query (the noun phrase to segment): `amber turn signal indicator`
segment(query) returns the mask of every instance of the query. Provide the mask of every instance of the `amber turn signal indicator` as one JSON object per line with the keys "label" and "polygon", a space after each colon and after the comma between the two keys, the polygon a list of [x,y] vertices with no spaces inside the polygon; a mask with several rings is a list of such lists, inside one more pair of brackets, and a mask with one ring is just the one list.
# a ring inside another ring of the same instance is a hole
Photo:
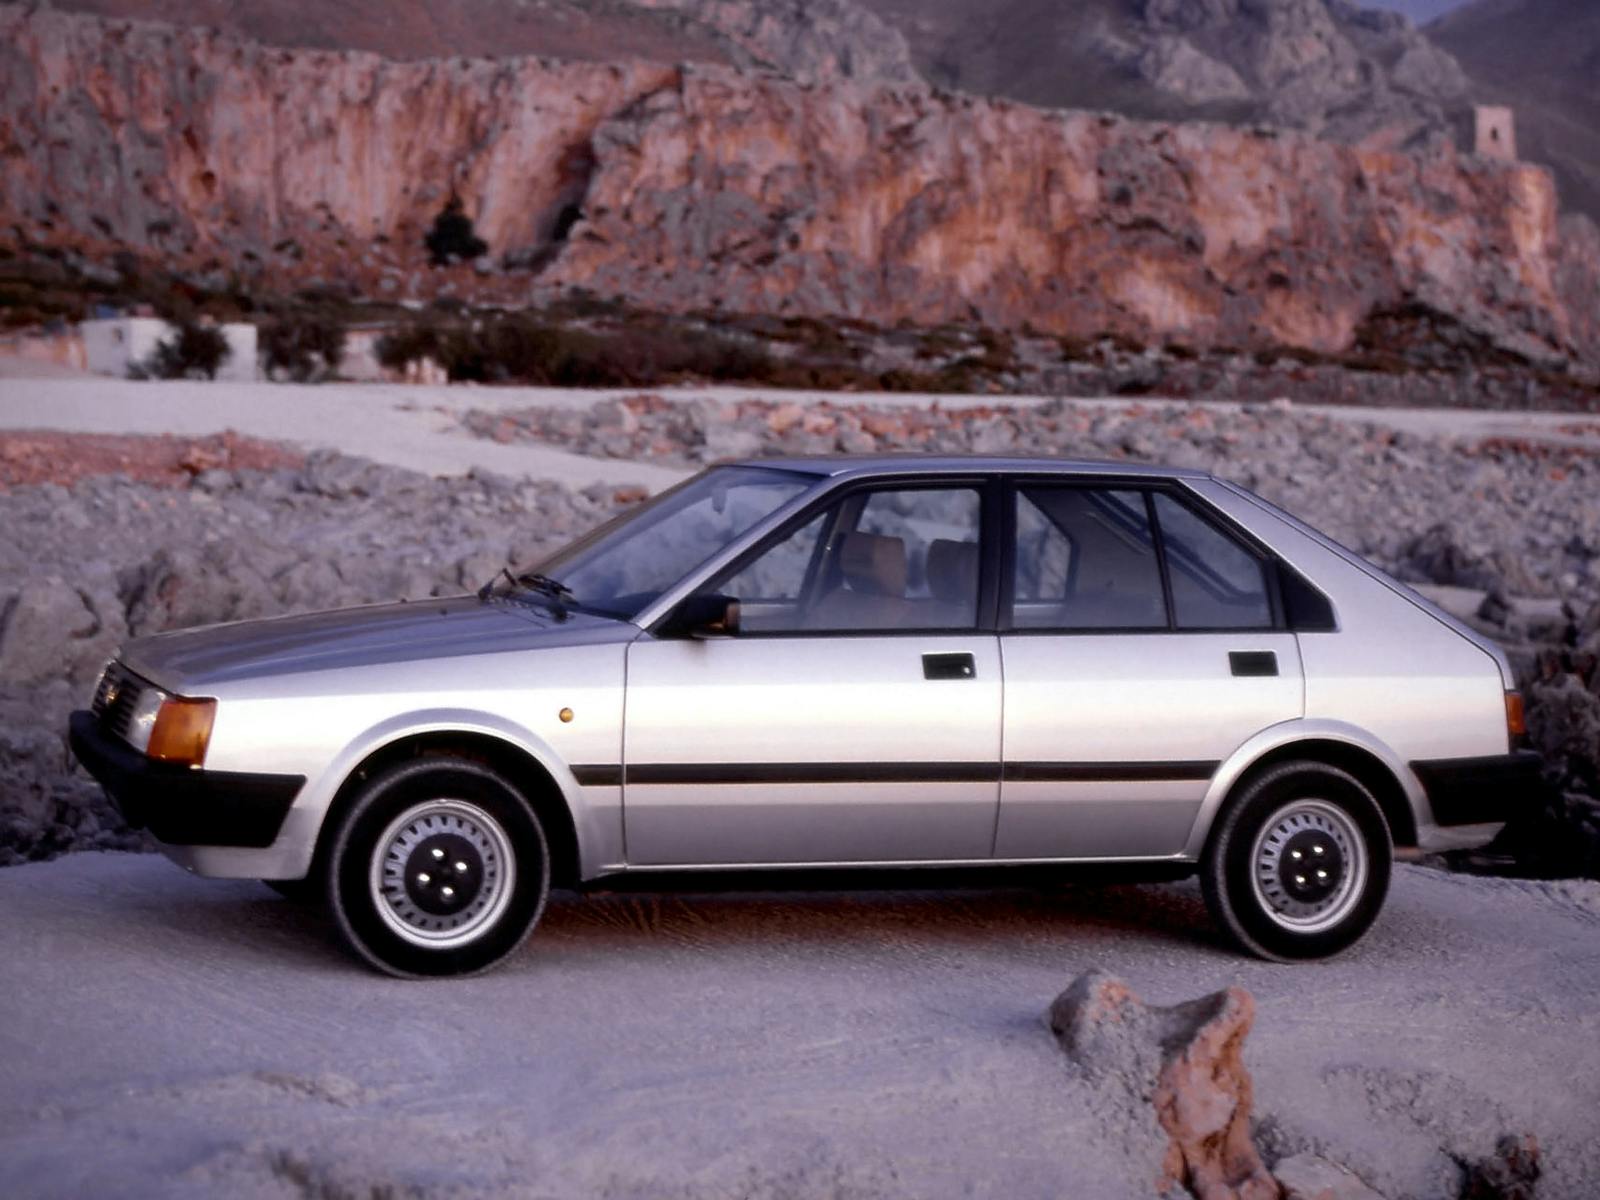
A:
{"label": "amber turn signal indicator", "polygon": [[214,721],[216,703],[214,699],[191,699],[172,697],[165,700],[158,711],[147,748],[148,756],[157,760],[199,767],[204,761]]}
{"label": "amber turn signal indicator", "polygon": [[1526,735],[1527,731],[1522,694],[1517,691],[1506,691],[1505,699],[1508,732],[1512,739],[1520,738]]}

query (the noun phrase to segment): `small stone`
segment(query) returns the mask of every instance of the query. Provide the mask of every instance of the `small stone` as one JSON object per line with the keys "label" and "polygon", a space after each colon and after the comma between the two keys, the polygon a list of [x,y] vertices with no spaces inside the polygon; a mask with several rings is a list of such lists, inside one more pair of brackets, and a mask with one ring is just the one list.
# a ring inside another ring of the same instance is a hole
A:
{"label": "small stone", "polygon": [[1283,1188],[1284,1200],[1384,1200],[1383,1196],[1345,1168],[1315,1154],[1303,1153],[1279,1161],[1273,1168],[1273,1175]]}

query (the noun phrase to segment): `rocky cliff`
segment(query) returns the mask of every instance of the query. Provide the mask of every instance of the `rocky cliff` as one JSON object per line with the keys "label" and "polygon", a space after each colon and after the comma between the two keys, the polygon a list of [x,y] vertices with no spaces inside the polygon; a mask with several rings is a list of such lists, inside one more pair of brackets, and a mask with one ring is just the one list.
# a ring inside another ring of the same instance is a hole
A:
{"label": "rocky cliff", "polygon": [[1087,107],[1158,119],[1216,119],[1238,124],[1270,123],[1352,142],[1379,135],[1395,144],[1447,137],[1468,101],[1469,84],[1458,64],[1401,16],[1341,0],[1078,0],[1070,4],[1042,5],[1034,0],[857,0],[905,32],[916,64],[932,83],[1046,106]]}
{"label": "rocky cliff", "polygon": [[811,82],[843,78],[905,83],[917,78],[903,36],[854,0],[338,0],[275,0],[268,4],[241,4],[228,0],[53,0],[53,8],[114,19],[156,20],[182,26],[203,26],[234,36],[278,46],[334,50],[363,50],[402,60],[452,57],[552,57],[585,62],[639,58],[661,62],[694,62],[762,68]]}
{"label": "rocky cliff", "polygon": [[[1434,150],[1425,156],[1347,147],[1300,134],[1199,125],[1161,125],[956,96],[921,87],[818,86],[722,68],[513,60],[392,62],[369,54],[278,50],[208,32],[0,5],[0,225],[8,241],[143,253],[187,268],[237,272],[267,285],[334,283],[378,296],[441,294],[520,303],[579,286],[651,307],[856,317],[884,324],[972,320],[1083,337],[1111,330],[1141,340],[1344,349],[1373,314],[1420,303],[1495,345],[1543,361],[1600,356],[1600,244],[1581,226],[1561,227],[1549,174]],[[428,269],[421,236],[452,191],[460,197],[491,253],[473,267]]]}

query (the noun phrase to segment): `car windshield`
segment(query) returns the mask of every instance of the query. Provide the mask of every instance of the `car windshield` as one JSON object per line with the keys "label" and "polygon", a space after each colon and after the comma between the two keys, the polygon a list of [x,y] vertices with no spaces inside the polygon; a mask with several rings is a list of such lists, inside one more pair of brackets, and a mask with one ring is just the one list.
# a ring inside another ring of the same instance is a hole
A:
{"label": "car windshield", "polygon": [[540,587],[559,586],[564,600],[579,609],[630,620],[667,590],[720,550],[818,482],[807,474],[753,467],[720,467],[704,472],[611,521],[518,577]]}

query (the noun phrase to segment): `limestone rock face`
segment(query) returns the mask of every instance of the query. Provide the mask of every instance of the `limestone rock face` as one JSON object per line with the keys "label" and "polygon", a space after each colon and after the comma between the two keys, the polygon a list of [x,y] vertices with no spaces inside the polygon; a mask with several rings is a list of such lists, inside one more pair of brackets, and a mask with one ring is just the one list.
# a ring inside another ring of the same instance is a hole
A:
{"label": "limestone rock face", "polygon": [[920,81],[902,33],[851,0],[632,0],[640,8],[674,11],[730,40],[752,65],[765,66],[803,82],[850,80],[906,84]]}
{"label": "limestone rock face", "polygon": [[[1350,148],[1301,134],[1194,124],[1164,125],[955,96],[919,86],[815,85],[721,68],[512,60],[391,62],[369,54],[279,50],[200,31],[0,5],[0,240],[76,248],[100,259],[121,248],[196,272],[232,271],[267,286],[335,285],[389,299],[443,295],[520,304],[578,286],[661,310],[722,310],[925,323],[972,320],[1080,337],[1108,332],[1199,345],[1347,347],[1370,316],[1414,302],[1455,320],[1481,341],[1549,363],[1600,358],[1600,242],[1586,224],[1558,224],[1551,177],[1541,169],[1458,156]],[[429,268],[422,236],[451,194],[459,196],[491,255],[474,266]]]}
{"label": "limestone rock face", "polygon": [[175,25],[203,25],[235,37],[276,46],[372,52],[391,59],[544,57],[575,61],[639,59],[661,63],[696,62],[766,69],[811,83],[843,78],[884,82],[911,82],[917,78],[905,40],[897,31],[853,0],[339,0],[275,0],[270,4],[220,4],[213,0],[54,0],[50,7],[112,19],[168,22]]}
{"label": "limestone rock face", "polygon": [[1254,1000],[1246,990],[1235,987],[1168,1008],[1147,1007],[1121,980],[1096,970],[1080,976],[1051,1006],[1050,1025],[1065,1050],[1093,1076],[1115,1075],[1126,1088],[1149,1099],[1170,1142],[1163,1165],[1164,1184],[1181,1184],[1201,1200],[1278,1200],[1282,1192],[1262,1161],[1249,1133],[1254,1086],[1242,1060],[1243,1043],[1254,1020]]}

